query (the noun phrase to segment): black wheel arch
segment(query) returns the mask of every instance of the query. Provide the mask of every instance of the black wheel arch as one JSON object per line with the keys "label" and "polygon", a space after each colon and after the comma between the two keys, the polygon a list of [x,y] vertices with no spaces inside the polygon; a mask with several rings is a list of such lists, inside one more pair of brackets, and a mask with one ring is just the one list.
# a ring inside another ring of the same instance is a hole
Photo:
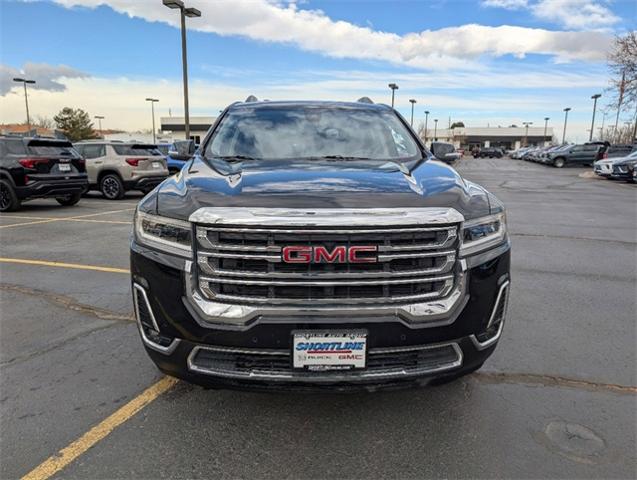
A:
{"label": "black wheel arch", "polygon": [[0,178],[9,181],[14,188],[16,187],[16,184],[10,172],[5,169],[0,169]]}
{"label": "black wheel arch", "polygon": [[122,177],[117,170],[110,170],[106,170],[100,171],[98,175],[97,182],[98,188],[101,184],[101,182],[104,177],[108,175],[114,175],[118,177],[122,183],[122,184],[126,184],[125,183]]}

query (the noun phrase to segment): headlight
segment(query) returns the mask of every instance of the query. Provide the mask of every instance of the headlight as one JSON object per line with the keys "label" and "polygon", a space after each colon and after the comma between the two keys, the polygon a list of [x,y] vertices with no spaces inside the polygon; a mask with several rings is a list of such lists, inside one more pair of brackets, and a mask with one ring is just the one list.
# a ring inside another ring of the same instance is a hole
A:
{"label": "headlight", "polygon": [[163,251],[181,256],[191,257],[192,253],[192,228],[189,222],[174,219],[140,212],[136,212],[135,219],[135,236],[140,243]]}
{"label": "headlight", "polygon": [[462,241],[460,249],[460,255],[463,256],[471,255],[496,246],[503,242],[506,236],[506,216],[504,212],[499,213],[464,222],[462,233]]}

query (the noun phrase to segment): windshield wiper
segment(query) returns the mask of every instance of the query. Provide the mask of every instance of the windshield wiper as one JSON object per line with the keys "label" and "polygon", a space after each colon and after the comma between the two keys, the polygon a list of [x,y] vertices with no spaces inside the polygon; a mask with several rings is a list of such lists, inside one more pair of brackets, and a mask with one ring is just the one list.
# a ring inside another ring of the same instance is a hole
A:
{"label": "windshield wiper", "polygon": [[370,160],[370,158],[366,157],[347,156],[339,155],[327,155],[323,156],[311,157],[313,159],[319,159],[338,160]]}
{"label": "windshield wiper", "polygon": [[242,155],[233,155],[229,156],[216,156],[212,157],[215,158],[223,160],[229,163],[234,163],[243,161],[248,160],[259,160],[258,158]]}

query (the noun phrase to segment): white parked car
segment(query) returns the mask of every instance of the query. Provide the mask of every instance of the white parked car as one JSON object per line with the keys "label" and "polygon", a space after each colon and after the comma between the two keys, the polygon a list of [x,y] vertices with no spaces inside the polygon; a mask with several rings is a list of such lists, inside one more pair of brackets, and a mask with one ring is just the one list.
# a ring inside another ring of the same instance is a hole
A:
{"label": "white parked car", "polygon": [[594,163],[594,171],[597,175],[605,177],[610,178],[613,172],[613,166],[618,163],[623,161],[637,158],[637,150],[626,156],[610,158],[599,160]]}

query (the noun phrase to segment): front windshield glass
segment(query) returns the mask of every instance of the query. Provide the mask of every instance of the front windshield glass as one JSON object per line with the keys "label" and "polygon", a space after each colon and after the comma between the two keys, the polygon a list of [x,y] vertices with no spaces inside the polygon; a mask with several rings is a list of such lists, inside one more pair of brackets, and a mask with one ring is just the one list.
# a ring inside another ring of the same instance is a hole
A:
{"label": "front windshield glass", "polygon": [[336,107],[261,106],[236,108],[224,117],[205,151],[206,157],[273,159],[310,159],[323,158],[346,159],[409,160],[421,157],[418,146],[405,127],[393,112],[388,110]]}

